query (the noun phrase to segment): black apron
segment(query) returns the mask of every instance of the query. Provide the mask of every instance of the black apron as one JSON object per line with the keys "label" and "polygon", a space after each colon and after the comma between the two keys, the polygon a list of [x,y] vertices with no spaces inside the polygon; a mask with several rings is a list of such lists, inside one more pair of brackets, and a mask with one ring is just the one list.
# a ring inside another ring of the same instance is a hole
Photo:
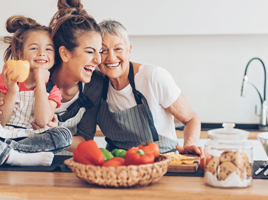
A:
{"label": "black apron", "polygon": [[136,90],[134,80],[134,75],[133,66],[130,61],[129,75],[128,76],[129,80],[137,105],[128,109],[122,111],[116,112],[112,112],[109,110],[109,106],[107,102],[106,102],[109,83],[109,79],[106,75],[104,82],[103,98],[101,104],[98,114],[97,118],[97,122],[101,130],[106,137],[105,139],[107,142],[107,150],[111,151],[116,148],[125,149],[136,147],[143,143],[147,143],[156,141],[160,140],[156,129],[154,125],[153,117],[149,107],[146,99],[140,92]]}

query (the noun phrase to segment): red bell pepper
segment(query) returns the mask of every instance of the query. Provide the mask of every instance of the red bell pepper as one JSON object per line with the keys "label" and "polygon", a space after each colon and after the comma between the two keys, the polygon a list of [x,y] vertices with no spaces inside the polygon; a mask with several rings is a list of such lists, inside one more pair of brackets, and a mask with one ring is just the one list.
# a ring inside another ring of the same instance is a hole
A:
{"label": "red bell pepper", "polygon": [[125,162],[125,159],[120,157],[114,157],[109,160],[104,162],[102,166],[108,167],[111,166],[115,166],[113,167],[119,166],[123,166]]}
{"label": "red bell pepper", "polygon": [[153,142],[150,143],[142,144],[137,148],[142,150],[147,154],[153,154],[155,159],[157,157],[159,156],[159,150],[160,152],[159,148],[158,144],[157,144]]}
{"label": "red bell pepper", "polygon": [[84,141],[80,143],[73,153],[73,158],[75,162],[78,162],[84,164],[90,164],[98,166],[101,166],[104,162],[104,156],[102,152],[98,147],[95,141],[93,140],[87,140],[89,141]]}
{"label": "red bell pepper", "polygon": [[80,154],[78,149],[76,149],[78,148],[74,149],[73,153],[73,157],[74,161],[82,164],[89,165],[94,165],[93,163],[88,160],[87,159],[83,154]]}
{"label": "red bell pepper", "polygon": [[125,165],[134,165],[149,164],[154,163],[154,161],[155,159],[153,154],[152,153],[146,154],[143,150],[136,148],[132,148],[128,150],[127,151],[125,158]]}

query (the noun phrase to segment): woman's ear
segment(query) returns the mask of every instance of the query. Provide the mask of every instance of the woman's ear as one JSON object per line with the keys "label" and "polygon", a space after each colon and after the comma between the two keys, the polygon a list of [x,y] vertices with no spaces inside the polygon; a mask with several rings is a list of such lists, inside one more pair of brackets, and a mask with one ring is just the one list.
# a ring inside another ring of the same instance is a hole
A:
{"label": "woman's ear", "polygon": [[23,55],[21,51],[19,49],[17,52],[18,58],[19,60],[23,60]]}
{"label": "woman's ear", "polygon": [[129,49],[129,54],[131,54],[132,48],[132,44],[130,44]]}
{"label": "woman's ear", "polygon": [[68,62],[70,57],[70,52],[63,46],[62,45],[59,49],[59,54],[63,62]]}

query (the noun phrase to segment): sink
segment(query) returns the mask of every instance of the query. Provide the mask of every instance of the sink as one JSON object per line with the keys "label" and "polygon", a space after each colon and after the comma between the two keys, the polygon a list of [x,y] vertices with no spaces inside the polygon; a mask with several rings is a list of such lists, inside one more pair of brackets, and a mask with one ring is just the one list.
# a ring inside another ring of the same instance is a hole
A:
{"label": "sink", "polygon": [[[235,128],[244,130],[249,131],[250,131],[265,132],[260,130],[259,129],[259,124],[235,124]],[[222,128],[222,123],[201,123],[201,131],[205,131],[213,129]],[[184,126],[180,123],[175,123],[176,130],[183,130],[184,128]]]}

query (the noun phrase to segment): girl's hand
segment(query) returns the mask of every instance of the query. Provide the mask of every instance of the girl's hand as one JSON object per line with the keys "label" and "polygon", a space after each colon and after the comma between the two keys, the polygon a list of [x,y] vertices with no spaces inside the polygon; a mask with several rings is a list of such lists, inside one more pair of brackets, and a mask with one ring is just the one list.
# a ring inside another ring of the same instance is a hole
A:
{"label": "girl's hand", "polygon": [[19,88],[17,84],[18,80],[20,79],[21,75],[17,76],[15,80],[12,80],[11,78],[15,71],[13,70],[8,74],[7,75],[8,70],[10,67],[6,64],[4,64],[2,72],[3,79],[6,86],[7,86],[8,92],[13,93],[15,94],[19,92]]}
{"label": "girl's hand", "polygon": [[[57,115],[55,114],[54,113],[52,120],[45,126],[51,127],[49,128],[57,127],[59,122],[58,121]],[[32,125],[35,130],[39,129],[43,128],[41,127],[37,124],[34,122],[32,122]]]}
{"label": "girl's hand", "polygon": [[46,69],[40,68],[35,69],[33,70],[34,76],[34,80],[35,78],[36,83],[44,83],[44,84],[48,82],[50,74],[50,72]]}

